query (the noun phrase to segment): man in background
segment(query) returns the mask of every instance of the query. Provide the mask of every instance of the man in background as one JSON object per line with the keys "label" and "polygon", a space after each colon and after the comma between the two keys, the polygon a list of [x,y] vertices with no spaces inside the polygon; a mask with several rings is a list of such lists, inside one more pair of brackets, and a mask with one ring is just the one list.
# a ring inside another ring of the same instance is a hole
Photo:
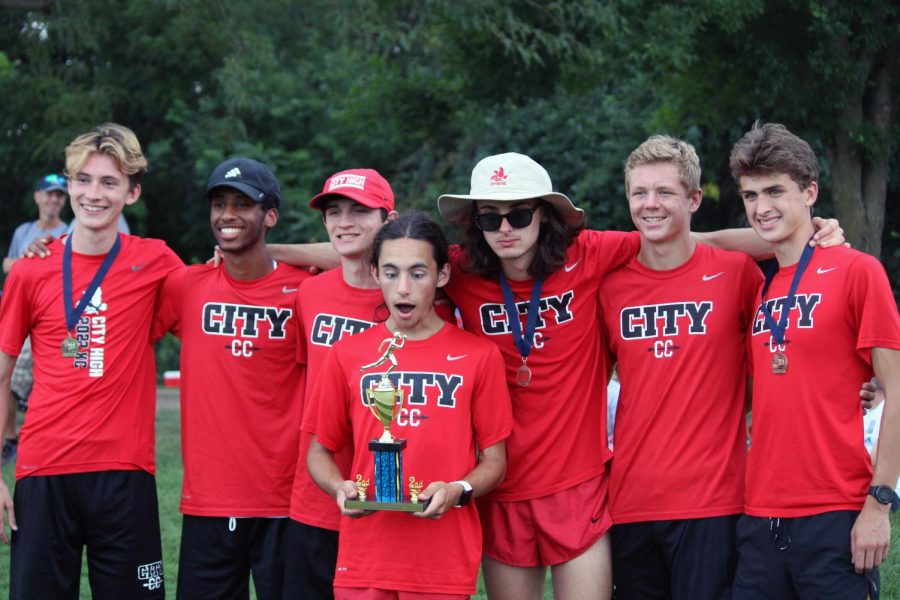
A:
{"label": "man in background", "polygon": [[[3,273],[8,274],[13,265],[22,255],[30,243],[36,238],[49,236],[58,237],[66,230],[67,224],[59,218],[67,196],[66,177],[55,174],[48,174],[38,181],[33,197],[39,212],[38,220],[23,223],[16,228],[7,255],[3,260]],[[16,458],[18,445],[18,437],[16,426],[17,409],[20,403],[24,411],[33,382],[31,346],[30,339],[26,339],[16,363],[11,382],[12,392],[9,396],[6,426],[3,432],[2,465],[6,465]]]}

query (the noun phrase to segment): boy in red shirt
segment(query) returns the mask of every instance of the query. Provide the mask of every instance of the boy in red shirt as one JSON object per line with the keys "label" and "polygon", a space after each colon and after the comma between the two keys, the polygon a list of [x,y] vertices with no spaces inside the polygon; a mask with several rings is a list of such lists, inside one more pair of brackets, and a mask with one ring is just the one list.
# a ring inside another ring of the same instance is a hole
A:
{"label": "boy in red shirt", "polygon": [[[15,512],[6,487],[0,481],[0,504],[13,528],[9,597],[17,599],[77,597],[80,578],[82,549],[86,547],[92,592],[95,598],[164,598],[158,511],[154,476],[155,364],[149,337],[155,299],[165,277],[183,264],[163,242],[118,234],[117,227],[122,208],[138,201],[147,164],[134,132],[117,124],[104,124],[76,138],[66,149],[67,185],[76,222],[72,234],[49,245],[51,255],[46,260],[13,265],[0,310],[0,398],[9,394],[9,377],[25,336],[31,335],[35,378],[27,420],[22,429],[16,473]],[[0,539],[7,541],[5,530],[0,527]]]}
{"label": "boy in red shirt", "polygon": [[[890,543],[889,511],[898,504],[893,487],[900,473],[900,406],[890,400],[900,393],[900,320],[884,268],[874,257],[846,248],[814,253],[807,243],[814,231],[810,213],[818,195],[818,164],[810,145],[779,124],[756,124],[733,148],[730,160],[731,172],[740,189],[748,219],[760,237],[774,246],[778,269],[767,274],[750,331],[749,349],[753,380],[753,439],[747,466],[745,511],[737,530],[739,560],[733,592],[736,599],[789,597],[856,598],[876,597],[877,566],[885,559]],[[883,386],[886,398],[877,461],[873,469],[861,435],[862,411],[857,398],[857,382],[869,379],[874,372]]]}
{"label": "boy in red shirt", "polygon": [[[368,259],[375,236],[384,223],[397,217],[394,207],[394,194],[388,182],[374,169],[350,169],[335,173],[326,180],[320,193],[311,199],[310,207],[321,212],[331,247],[339,256],[340,265],[304,282],[296,299],[297,325],[300,331],[296,355],[297,362],[304,366],[307,374],[304,398],[308,399],[330,348],[338,341],[372,327],[379,319],[379,309],[384,301],[381,291],[372,275]],[[287,562],[292,567],[286,570],[285,598],[332,598],[337,555],[340,512],[331,497],[320,489],[312,479],[306,466],[306,458],[312,434],[301,430],[298,458],[293,484],[288,527]],[[348,471],[353,454],[352,443],[335,456],[342,473]],[[316,414],[312,402],[304,400],[304,422],[315,423]]]}
{"label": "boy in red shirt", "polygon": [[[510,400],[502,374],[504,364],[496,346],[444,321],[434,310],[435,291],[446,283],[449,275],[447,242],[437,225],[419,213],[388,222],[377,235],[373,248],[372,271],[377,276],[389,314],[386,322],[337,343],[328,353],[310,400],[319,409],[308,459],[310,472],[319,485],[335,498],[343,513],[334,596],[340,600],[399,600],[416,598],[462,600],[475,592],[481,546],[481,527],[471,499],[487,492],[502,479],[506,464],[504,440],[511,430]],[[407,475],[425,483],[418,499],[428,504],[424,512],[413,515],[387,511],[371,513],[344,508],[344,500],[358,498],[357,486],[338,468],[333,455],[349,444],[355,449],[351,472],[372,480],[373,460],[367,444],[384,430],[370,412],[365,392],[382,374],[360,369],[377,358],[383,341],[399,334],[406,338],[395,350],[396,371],[387,370],[394,387],[404,391],[408,417],[391,424],[392,431],[409,442],[403,453],[404,489]],[[422,551],[422,543],[438,549],[437,553]]]}
{"label": "boy in red shirt", "polygon": [[224,593],[247,596],[251,573],[258,599],[281,600],[283,591],[288,513],[302,410],[303,369],[294,361],[299,335],[295,306],[297,291],[310,272],[275,262],[269,257],[265,240],[267,232],[277,223],[281,194],[277,179],[266,165],[248,158],[232,158],[218,165],[210,175],[203,198],[209,203],[210,225],[224,260],[220,268],[200,263],[171,274],[161,289],[153,335],[154,340],[171,330],[181,339],[181,408],[184,478],[180,509],[183,515],[177,598],[219,597]]}
{"label": "boy in red shirt", "polygon": [[[608,276],[600,291],[602,313],[621,384],[615,427],[615,452],[610,471],[609,502],[613,522],[612,535],[613,576],[617,598],[669,597],[700,600],[727,597],[732,584],[736,560],[734,528],[743,507],[745,454],[746,333],[754,312],[756,295],[762,276],[755,262],[746,254],[722,250],[694,241],[690,231],[691,216],[699,207],[702,199],[700,162],[692,145],[668,136],[652,136],[631,153],[626,164],[625,187],[632,219],[642,238],[639,254]],[[715,371],[714,377],[698,376]]]}

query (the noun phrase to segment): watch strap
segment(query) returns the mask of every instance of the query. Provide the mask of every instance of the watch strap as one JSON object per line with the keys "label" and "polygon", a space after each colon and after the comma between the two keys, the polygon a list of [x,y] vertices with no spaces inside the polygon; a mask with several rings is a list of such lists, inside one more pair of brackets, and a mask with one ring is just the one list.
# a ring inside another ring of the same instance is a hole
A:
{"label": "watch strap", "polygon": [[467,481],[463,480],[458,480],[450,483],[460,484],[463,488],[463,492],[460,497],[456,506],[461,507],[466,506],[470,502],[473,493],[473,489],[471,485]]}

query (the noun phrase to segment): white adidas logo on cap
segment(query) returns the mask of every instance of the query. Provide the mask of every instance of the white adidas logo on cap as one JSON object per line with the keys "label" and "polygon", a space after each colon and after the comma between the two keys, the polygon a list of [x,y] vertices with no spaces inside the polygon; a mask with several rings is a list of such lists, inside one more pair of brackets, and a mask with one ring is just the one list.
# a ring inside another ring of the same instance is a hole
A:
{"label": "white adidas logo on cap", "polygon": [[232,178],[239,177],[242,175],[240,169],[236,167],[235,167],[231,169],[223,176],[227,179],[228,178]]}

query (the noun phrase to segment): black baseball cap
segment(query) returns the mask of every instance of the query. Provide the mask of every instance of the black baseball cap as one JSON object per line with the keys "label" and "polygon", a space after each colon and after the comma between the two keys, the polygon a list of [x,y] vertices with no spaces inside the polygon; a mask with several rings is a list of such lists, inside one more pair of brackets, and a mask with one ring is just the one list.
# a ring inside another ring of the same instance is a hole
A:
{"label": "black baseball cap", "polygon": [[232,187],[245,194],[254,201],[262,203],[268,198],[272,200],[276,208],[280,205],[281,198],[279,183],[270,169],[261,162],[248,158],[239,157],[226,160],[214,169],[210,176],[203,196],[204,200],[208,199],[211,191],[218,187]]}
{"label": "black baseball cap", "polygon": [[67,181],[66,177],[54,173],[46,175],[39,180],[36,187],[36,190],[49,192],[50,191],[60,191],[67,194]]}

